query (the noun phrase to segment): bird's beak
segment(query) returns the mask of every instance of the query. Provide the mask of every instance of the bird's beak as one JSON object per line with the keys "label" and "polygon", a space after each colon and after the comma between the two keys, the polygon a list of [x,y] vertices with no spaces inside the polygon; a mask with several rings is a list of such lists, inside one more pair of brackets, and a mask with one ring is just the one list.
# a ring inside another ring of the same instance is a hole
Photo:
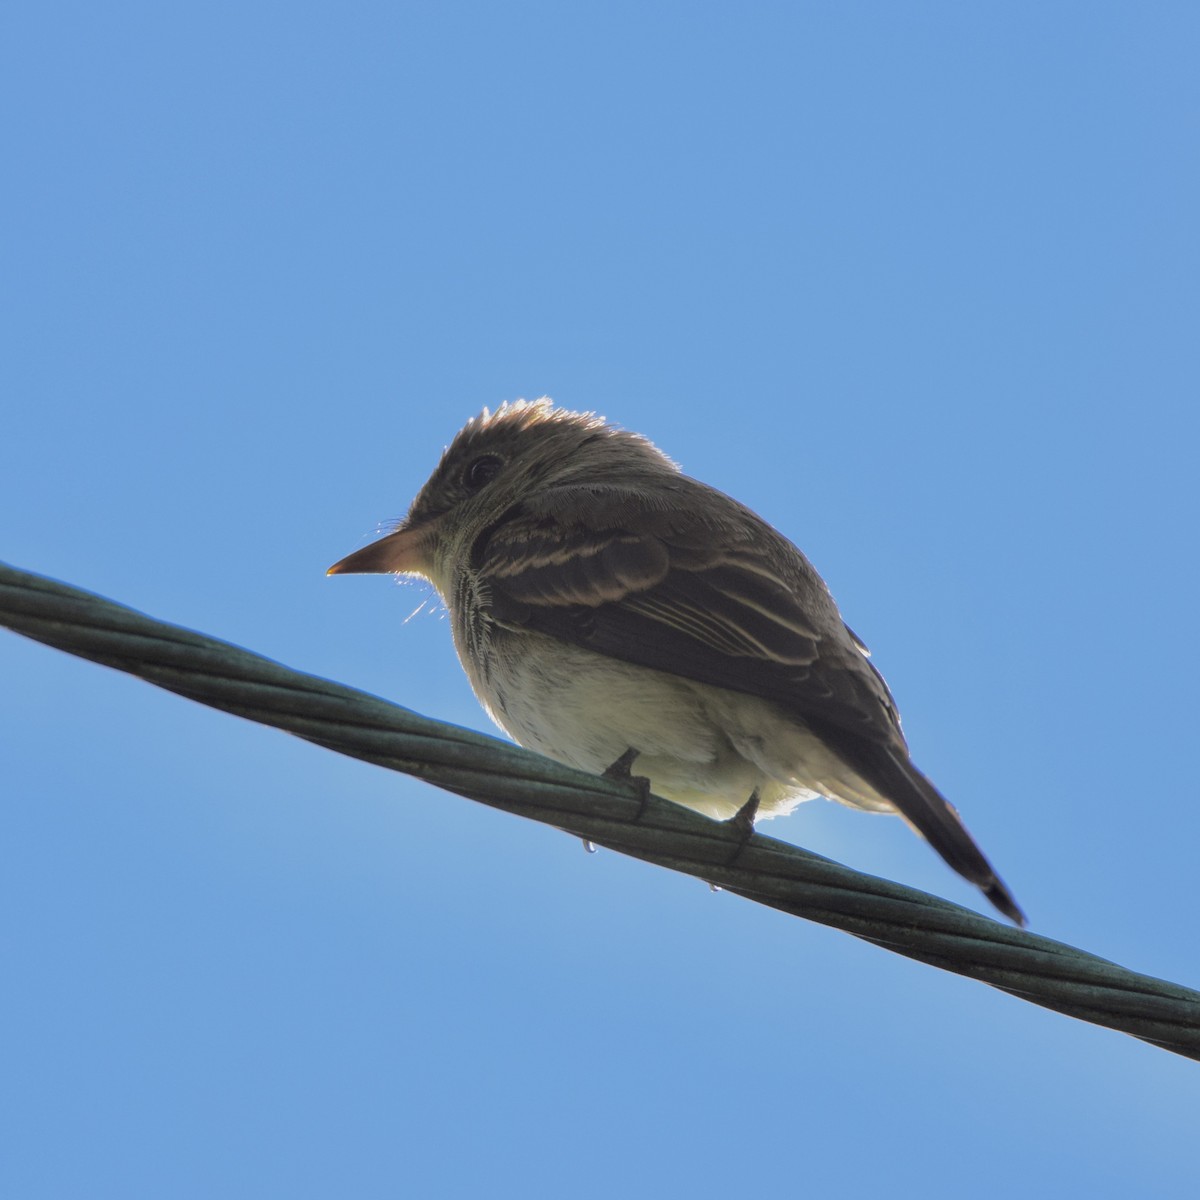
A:
{"label": "bird's beak", "polygon": [[427,523],[414,528],[403,525],[391,533],[340,560],[328,569],[327,575],[368,573],[424,574],[427,538],[432,531]]}

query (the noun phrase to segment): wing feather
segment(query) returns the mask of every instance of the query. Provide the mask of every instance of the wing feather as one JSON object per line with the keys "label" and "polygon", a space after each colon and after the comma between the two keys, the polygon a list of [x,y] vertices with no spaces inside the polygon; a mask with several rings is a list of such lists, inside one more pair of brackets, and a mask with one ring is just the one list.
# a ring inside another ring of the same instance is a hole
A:
{"label": "wing feather", "polygon": [[[602,494],[571,495],[569,489],[509,511],[477,540],[471,558],[489,594],[491,618],[507,625],[540,631],[618,658],[775,701],[802,717],[834,722],[849,733],[904,747],[888,688],[852,640],[822,582],[801,554],[774,530],[731,499],[716,522],[682,497],[633,497],[610,488]],[[554,514],[566,512],[573,518],[563,522]]]}

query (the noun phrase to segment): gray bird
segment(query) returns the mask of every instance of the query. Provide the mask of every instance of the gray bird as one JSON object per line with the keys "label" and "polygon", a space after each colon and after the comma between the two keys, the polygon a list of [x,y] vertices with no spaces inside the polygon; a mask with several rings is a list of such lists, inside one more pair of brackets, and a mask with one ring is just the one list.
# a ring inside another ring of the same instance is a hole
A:
{"label": "gray bird", "polygon": [[459,432],[395,531],[336,563],[328,573],[409,573],[432,581],[451,613],[455,646],[476,694],[494,721],[522,745],[588,772],[626,772],[633,761],[655,793],[719,820],[736,818],[749,831],[755,818],[786,814],[802,801],[822,795],[858,809],[899,814],[1007,917],[1024,925],[1024,915],[949,803],[912,763],[893,698],[862,643],[847,626],[821,578],[797,547],[742,504],[685,474],[646,439],[591,415],[564,411],[545,401],[510,403],[474,418]]}

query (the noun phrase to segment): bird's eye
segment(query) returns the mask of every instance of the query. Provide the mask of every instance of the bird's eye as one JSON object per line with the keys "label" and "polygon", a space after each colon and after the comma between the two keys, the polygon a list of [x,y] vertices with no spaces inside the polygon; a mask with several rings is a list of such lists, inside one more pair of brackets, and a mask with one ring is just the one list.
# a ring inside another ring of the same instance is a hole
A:
{"label": "bird's eye", "polygon": [[480,489],[488,483],[497,475],[503,464],[501,459],[493,455],[484,455],[473,461],[466,469],[463,476],[463,483],[472,491]]}

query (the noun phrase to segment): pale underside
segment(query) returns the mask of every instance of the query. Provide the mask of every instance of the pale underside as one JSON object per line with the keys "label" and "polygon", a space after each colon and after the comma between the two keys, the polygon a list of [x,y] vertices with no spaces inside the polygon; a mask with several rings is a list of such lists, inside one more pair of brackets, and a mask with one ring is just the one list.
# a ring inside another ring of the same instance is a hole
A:
{"label": "pale underside", "polygon": [[469,655],[459,654],[476,693],[494,721],[522,745],[590,773],[600,773],[629,749],[638,751],[633,773],[649,778],[652,792],[718,820],[732,817],[757,790],[760,817],[786,815],[803,801],[822,796],[868,811],[892,812],[896,809],[795,718],[770,701],[615,659],[538,633],[495,631],[492,639],[491,670],[485,678]]}

